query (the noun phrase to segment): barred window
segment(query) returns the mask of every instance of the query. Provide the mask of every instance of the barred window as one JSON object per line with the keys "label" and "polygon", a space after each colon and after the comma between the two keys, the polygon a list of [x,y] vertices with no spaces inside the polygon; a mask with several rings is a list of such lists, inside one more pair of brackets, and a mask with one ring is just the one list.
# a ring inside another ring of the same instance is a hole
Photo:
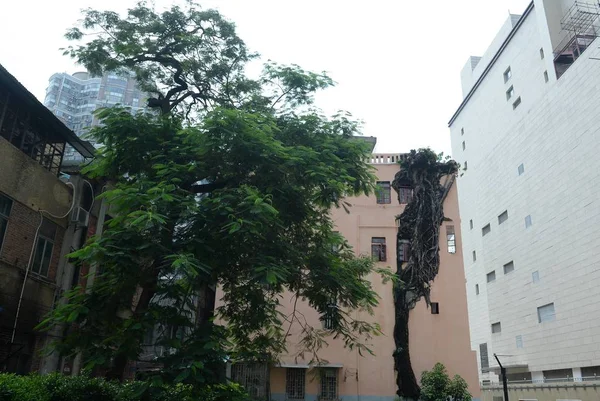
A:
{"label": "barred window", "polygon": [[320,400],[337,400],[337,378],[338,374],[337,369],[333,368],[327,368],[322,370],[321,376]]}
{"label": "barred window", "polygon": [[407,204],[412,200],[413,194],[413,189],[410,187],[401,187],[398,189],[399,197],[399,203],[402,204]]}
{"label": "barred window", "polygon": [[303,400],[305,397],[305,383],[306,373],[305,369],[301,368],[287,368],[286,373],[286,395],[288,399],[295,400]]}
{"label": "barred window", "polygon": [[453,225],[447,225],[446,228],[447,244],[448,252],[452,254],[456,254],[456,244],[455,229]]}
{"label": "barred window", "polygon": [[242,385],[252,398],[257,399],[267,399],[267,388],[268,366],[263,363],[253,363],[249,362],[247,363],[237,363],[233,365],[232,364],[231,377],[233,381]]}
{"label": "barred window", "polygon": [[327,307],[327,310],[322,320],[323,324],[323,328],[327,330],[333,330],[334,328],[334,319],[335,311],[338,307],[335,299],[331,299]]}
{"label": "barred window", "polygon": [[375,261],[379,261],[379,262],[387,260],[386,247],[386,241],[385,237],[372,237],[371,246],[371,253],[372,257]]}
{"label": "barred window", "polygon": [[377,198],[377,204],[390,204],[391,202],[391,185],[389,181],[378,181],[377,184],[377,188],[376,192]]}

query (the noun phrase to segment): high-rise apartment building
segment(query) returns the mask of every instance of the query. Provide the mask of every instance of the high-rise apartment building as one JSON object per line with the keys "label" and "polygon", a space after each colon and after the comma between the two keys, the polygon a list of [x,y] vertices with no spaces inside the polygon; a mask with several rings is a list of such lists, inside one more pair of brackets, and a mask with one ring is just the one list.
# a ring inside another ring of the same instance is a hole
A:
{"label": "high-rise apartment building", "polygon": [[600,43],[597,39],[600,28],[600,7],[596,1],[552,0],[534,0],[521,16],[510,16],[483,56],[470,58],[461,74],[464,100],[449,122],[454,157],[464,168],[458,184],[472,349],[477,352],[484,400],[502,400],[502,393],[498,387],[500,369],[494,354],[506,368],[511,400],[534,399],[541,401],[562,399],[597,400],[600,394],[596,388],[600,374],[600,258],[598,235],[600,231],[600,115]]}
{"label": "high-rise apartment building", "polygon": [[[98,124],[98,119],[92,114],[97,108],[110,107],[119,104],[129,107],[133,113],[145,107],[147,95],[139,90],[134,77],[121,76],[115,73],[106,73],[101,77],[92,77],[88,72],[78,72],[72,75],[64,73],[56,73],[50,77],[44,103],[64,124],[79,136],[85,134],[87,129]],[[80,157],[72,148],[68,148],[65,154],[64,160],[75,160]]]}

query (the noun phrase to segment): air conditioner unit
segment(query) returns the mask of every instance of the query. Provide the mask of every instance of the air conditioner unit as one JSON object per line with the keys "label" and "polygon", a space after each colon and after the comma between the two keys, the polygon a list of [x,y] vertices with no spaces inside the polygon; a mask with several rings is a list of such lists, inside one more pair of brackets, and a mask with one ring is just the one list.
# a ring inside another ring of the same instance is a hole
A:
{"label": "air conditioner unit", "polygon": [[86,227],[88,226],[89,218],[89,212],[84,209],[80,207],[76,207],[73,211],[71,215],[71,223],[75,223],[78,226]]}

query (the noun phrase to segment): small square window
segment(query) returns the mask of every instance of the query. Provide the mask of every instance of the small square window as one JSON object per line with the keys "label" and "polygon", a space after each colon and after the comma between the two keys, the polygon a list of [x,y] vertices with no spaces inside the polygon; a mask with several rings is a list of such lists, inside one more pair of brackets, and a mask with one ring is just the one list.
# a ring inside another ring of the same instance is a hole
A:
{"label": "small square window", "polygon": [[476,252],[474,249],[472,252],[472,257],[474,263],[477,259]]}
{"label": "small square window", "polygon": [[544,79],[546,83],[550,80],[549,79],[548,72],[546,71],[544,71]]}
{"label": "small square window", "polygon": [[525,217],[525,227],[528,228],[532,226],[532,219],[531,215],[529,215]]}
{"label": "small square window", "polygon": [[462,146],[463,152],[466,148],[466,144],[464,140],[462,143]]}
{"label": "small square window", "polygon": [[437,302],[432,302],[431,305],[431,314],[439,314],[439,303]]}
{"label": "small square window", "polygon": [[522,335],[518,335],[517,337],[516,335],[516,347],[519,349],[523,348],[523,340]]}
{"label": "small square window", "polygon": [[554,304],[552,303],[545,305],[537,308],[538,314],[538,319],[539,323],[548,322],[554,321],[556,317],[555,312]]}
{"label": "small square window", "polygon": [[505,71],[503,75],[505,83],[509,81],[512,76],[512,72],[510,66]]}
{"label": "small square window", "polygon": [[541,280],[540,279],[539,271],[534,271],[532,274],[532,281],[533,283],[537,283]]}
{"label": "small square window", "polygon": [[475,289],[476,295],[479,295],[480,291],[479,286],[479,284],[476,284]]}
{"label": "small square window", "polygon": [[470,225],[470,229],[473,229],[474,226],[472,218],[469,223]]}
{"label": "small square window", "polygon": [[506,92],[506,98],[507,100],[511,99],[514,95],[514,89],[512,85]]}
{"label": "small square window", "polygon": [[503,266],[504,275],[505,274],[507,274],[513,271],[514,271],[514,262],[512,261]]}
{"label": "small square window", "polygon": [[488,283],[495,281],[496,279],[495,271],[491,271],[493,272],[488,273],[486,277]]}
{"label": "small square window", "polygon": [[520,164],[518,167],[518,174],[519,176],[523,174],[524,172],[524,164]]}
{"label": "small square window", "polygon": [[521,103],[521,97],[518,97],[513,104],[513,109],[516,109]]}
{"label": "small square window", "polygon": [[508,220],[508,213],[509,212],[505,211],[499,215],[498,218],[498,224],[501,224]]}
{"label": "small square window", "polygon": [[491,228],[490,224],[488,224],[482,228],[482,236],[484,236],[490,233],[491,232]]}
{"label": "small square window", "polygon": [[540,48],[539,50],[541,60],[542,58],[543,60],[545,56],[543,48]]}
{"label": "small square window", "polygon": [[492,333],[501,333],[501,323],[499,322],[495,323],[494,322],[491,326],[491,329]]}

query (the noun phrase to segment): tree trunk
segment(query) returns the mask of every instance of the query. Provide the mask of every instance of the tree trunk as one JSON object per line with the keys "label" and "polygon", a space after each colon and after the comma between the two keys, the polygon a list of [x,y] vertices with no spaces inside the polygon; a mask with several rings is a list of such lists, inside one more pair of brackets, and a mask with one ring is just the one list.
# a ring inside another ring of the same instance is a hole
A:
{"label": "tree trunk", "polygon": [[409,310],[405,304],[406,295],[404,291],[396,289],[395,304],[395,319],[394,336],[396,349],[393,355],[395,367],[397,374],[396,380],[397,384],[397,394],[400,398],[418,400],[420,395],[420,389],[413,371],[410,358],[409,345],[409,330],[408,326],[409,318]]}

